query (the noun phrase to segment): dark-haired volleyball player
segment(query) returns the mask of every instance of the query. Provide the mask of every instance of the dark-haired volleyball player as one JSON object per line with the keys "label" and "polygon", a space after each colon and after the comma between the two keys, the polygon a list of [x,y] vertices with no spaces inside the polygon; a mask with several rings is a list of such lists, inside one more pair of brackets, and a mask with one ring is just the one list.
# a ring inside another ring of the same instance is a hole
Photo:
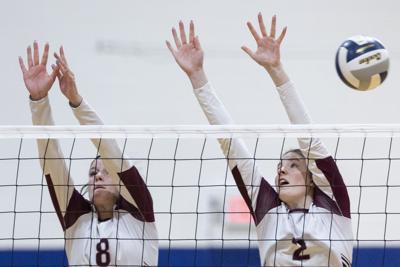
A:
{"label": "dark-haired volleyball player", "polygon": [[[93,143],[98,150],[101,158],[94,160],[89,167],[88,182],[89,201],[76,190],[57,140],[53,139],[38,139],[38,146],[40,161],[55,209],[65,234],[66,244],[65,248],[70,266],[157,266],[158,260],[158,243],[151,195],[137,169],[126,160],[122,160],[122,154],[115,140],[109,139],[92,139]],[[49,48],[49,44],[45,45],[44,52],[40,62],[37,42],[33,43],[33,57],[30,45],[27,50],[27,66],[19,59],[25,85],[30,94],[30,104],[33,125],[54,125],[48,94],[57,76],[61,90],[69,102],[73,113],[81,125],[95,125],[104,124],[95,112],[79,94],[75,82],[74,75],[69,68],[62,47],[59,54],[55,54],[58,63],[52,66],[53,70],[50,76],[46,70]]]}
{"label": "dark-haired volleyball player", "polygon": [[[275,180],[276,190],[262,176],[242,139],[219,139],[221,148],[229,160],[229,165],[239,190],[250,210],[255,223],[259,242],[259,249],[262,266],[314,266],[347,267],[351,265],[352,257],[352,230],[349,198],[346,187],[335,162],[319,139],[299,138],[298,143],[301,148],[285,152],[278,167]],[[246,47],[241,47],[248,55],[265,69],[271,77],[292,124],[310,124],[311,120],[303,103],[281,65],[280,56],[280,46],[286,34],[286,27],[276,39],[276,16],[273,17],[270,31],[268,34],[261,13],[258,17],[261,35],[255,29],[251,23],[247,24],[257,44],[256,52]],[[196,96],[210,124],[233,124],[234,122],[209,83],[203,69],[203,53],[198,36],[195,35],[193,22],[190,23],[189,37],[185,35],[184,24],[179,22],[179,36],[174,28],[172,32],[176,48],[167,41],[167,45],[178,64],[190,79]]]}

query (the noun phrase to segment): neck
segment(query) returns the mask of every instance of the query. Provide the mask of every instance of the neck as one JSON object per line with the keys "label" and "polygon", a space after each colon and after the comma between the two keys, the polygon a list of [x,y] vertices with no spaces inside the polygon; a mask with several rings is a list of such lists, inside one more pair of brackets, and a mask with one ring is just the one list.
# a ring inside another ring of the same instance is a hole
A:
{"label": "neck", "polygon": [[101,221],[109,219],[113,217],[113,204],[112,206],[106,205],[96,205],[97,217],[98,215],[99,220],[101,220]]}
{"label": "neck", "polygon": [[308,209],[310,206],[313,200],[313,197],[309,195],[306,196],[300,200],[293,203],[286,203],[287,207],[288,205],[289,210],[300,209]]}

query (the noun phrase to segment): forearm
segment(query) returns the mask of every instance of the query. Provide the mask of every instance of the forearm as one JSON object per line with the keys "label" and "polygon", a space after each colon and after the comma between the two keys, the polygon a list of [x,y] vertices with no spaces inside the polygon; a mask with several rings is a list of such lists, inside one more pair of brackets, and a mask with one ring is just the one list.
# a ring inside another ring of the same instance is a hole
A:
{"label": "forearm", "polygon": [[68,99],[69,101],[69,103],[72,108],[76,108],[80,106],[83,100],[82,96],[81,96],[78,94],[77,94],[73,96]]}
{"label": "forearm", "polygon": [[[40,162],[43,172],[51,181],[54,186],[54,190],[56,194],[56,197],[62,212],[65,212],[68,203],[74,189],[73,181],[69,174],[59,143],[57,139],[37,139],[38,150]],[[52,117],[50,104],[48,98],[45,97],[34,102],[31,97],[30,104],[32,119],[32,123],[35,125],[55,125]]]}
{"label": "forearm", "polygon": [[[45,166],[45,174],[49,174],[51,167],[56,167],[57,165],[52,164],[53,161],[51,160],[45,164],[43,158],[63,159],[63,155],[57,139],[37,139],[39,155],[41,159],[41,164],[44,169]],[[33,125],[54,125],[54,122],[51,111],[51,108],[48,97],[45,97],[37,101],[30,99],[30,105],[32,120]]]}
{"label": "forearm", "polygon": [[[117,173],[128,170],[131,166],[128,160],[123,160],[123,153],[120,149],[117,143],[114,139],[101,139],[93,138],[91,140],[94,145],[103,159],[114,159],[109,161],[108,160],[104,162],[106,166],[109,171]],[[85,100],[81,100],[81,102],[79,106],[72,109],[75,116],[81,125],[103,125],[103,122],[94,110],[90,106]]]}
{"label": "forearm", "polygon": [[[249,152],[245,143],[241,138],[221,138],[218,139],[223,153],[228,159],[230,169],[233,170],[237,167],[238,170],[241,175],[240,180],[242,180],[245,185],[251,187],[246,187],[249,195],[251,199],[255,199],[254,196],[258,191],[251,188],[254,184],[258,187],[260,183],[261,176],[258,172],[257,167],[254,161],[254,156]],[[202,109],[210,124],[215,125],[225,125],[234,124],[234,122],[230,115],[212,88],[211,84],[207,84],[202,87],[194,90],[196,96]]]}
{"label": "forearm", "polygon": [[289,81],[289,78],[282,65],[282,64],[277,65],[279,66],[273,67],[267,67],[265,68],[269,75],[273,81],[276,87],[277,87],[281,86]]}
{"label": "forearm", "polygon": [[205,73],[203,68],[201,68],[201,69],[195,72],[188,74],[187,74],[191,82],[193,89],[197,89],[202,87],[208,83],[208,79]]}
{"label": "forearm", "polygon": [[194,90],[195,95],[202,109],[208,120],[211,125],[220,125],[235,124],[229,113],[209,83],[206,83],[204,86],[196,88]]}
{"label": "forearm", "polygon": [[[287,81],[287,82],[278,87],[277,88],[281,101],[285,109],[289,119],[292,124],[311,124],[312,120],[300,96],[291,81]],[[319,138],[298,138],[299,145],[305,155],[309,156],[311,158],[324,158],[330,155],[329,154]]]}
{"label": "forearm", "polygon": [[279,94],[282,103],[289,119],[292,124],[308,124],[312,123],[311,117],[310,117],[303,101],[294,86],[292,82],[288,80],[288,81],[280,86],[277,86],[277,90]]}
{"label": "forearm", "polygon": [[36,99],[31,96],[29,97],[31,101],[29,101],[31,112],[32,125],[54,125],[54,122],[51,111],[51,108],[48,97],[46,96],[40,99]]}

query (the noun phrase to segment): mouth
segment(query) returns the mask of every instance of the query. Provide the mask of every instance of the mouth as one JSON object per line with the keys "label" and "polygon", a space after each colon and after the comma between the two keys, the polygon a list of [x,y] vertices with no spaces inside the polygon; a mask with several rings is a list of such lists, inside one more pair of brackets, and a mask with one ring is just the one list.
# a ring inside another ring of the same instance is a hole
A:
{"label": "mouth", "polygon": [[282,178],[280,178],[279,181],[279,186],[282,186],[289,185],[289,183],[286,179]]}
{"label": "mouth", "polygon": [[96,191],[98,189],[105,189],[105,187],[100,185],[96,185],[98,186],[95,186],[94,191]]}

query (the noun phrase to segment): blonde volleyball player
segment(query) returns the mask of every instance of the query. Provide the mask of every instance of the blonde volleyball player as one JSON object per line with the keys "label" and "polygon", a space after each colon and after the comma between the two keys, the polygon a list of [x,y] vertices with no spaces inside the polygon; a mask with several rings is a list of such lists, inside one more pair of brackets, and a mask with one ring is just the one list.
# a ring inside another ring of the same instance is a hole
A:
{"label": "blonde volleyball player", "polygon": [[[54,139],[38,139],[38,146],[40,161],[48,186],[53,204],[65,234],[65,248],[70,266],[158,266],[158,243],[151,195],[137,169],[128,161],[122,159],[123,154],[114,139],[92,139],[93,143],[101,157],[93,161],[89,168],[88,183],[89,201],[75,188],[58,141]],[[31,47],[27,48],[27,68],[21,57],[19,59],[25,85],[30,94],[30,104],[33,125],[54,125],[48,94],[57,76],[59,81],[60,89],[69,102],[73,113],[81,125],[98,125],[103,123],[96,113],[80,95],[77,89],[74,76],[68,65],[62,47],[59,54],[54,53],[58,63],[52,66],[53,70],[51,74],[47,73],[46,68],[49,50],[49,45],[45,44],[43,56],[40,62],[38,43],[34,41],[33,48],[33,57]]]}
{"label": "blonde volleyball player", "polygon": [[[250,210],[255,223],[259,242],[259,249],[262,266],[324,266],[337,267],[350,266],[352,258],[352,229],[350,215],[350,205],[347,190],[340,173],[333,159],[319,140],[315,138],[298,140],[300,148],[286,152],[277,168],[275,182],[276,190],[263,177],[242,139],[219,139],[222,150],[229,160],[229,165],[239,190]],[[277,92],[292,124],[309,124],[311,120],[303,103],[285,72],[280,61],[280,46],[286,34],[286,27],[276,38],[276,16],[273,17],[270,32],[267,32],[262,15],[258,14],[258,18],[261,35],[257,32],[251,23],[246,24],[258,45],[255,52],[245,46],[241,48],[268,72],[276,86]],[[178,64],[190,79],[196,96],[210,124],[233,124],[234,122],[214,91],[205,74],[203,67],[203,53],[199,39],[195,34],[193,21],[190,23],[189,38],[185,34],[184,24],[179,22],[179,35],[173,27],[172,32],[176,48],[167,41],[167,45]]]}

